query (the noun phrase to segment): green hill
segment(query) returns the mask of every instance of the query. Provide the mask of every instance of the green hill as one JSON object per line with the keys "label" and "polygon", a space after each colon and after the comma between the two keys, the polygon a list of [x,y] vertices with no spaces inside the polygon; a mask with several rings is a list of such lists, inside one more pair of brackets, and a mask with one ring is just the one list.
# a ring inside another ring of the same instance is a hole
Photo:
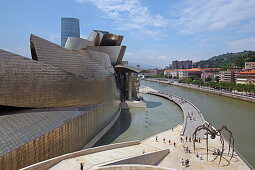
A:
{"label": "green hill", "polygon": [[196,63],[197,66],[203,68],[229,68],[235,66],[244,68],[245,61],[246,62],[255,62],[255,51],[242,51],[244,52],[232,53],[228,53],[217,56],[215,56],[207,60],[202,60]]}

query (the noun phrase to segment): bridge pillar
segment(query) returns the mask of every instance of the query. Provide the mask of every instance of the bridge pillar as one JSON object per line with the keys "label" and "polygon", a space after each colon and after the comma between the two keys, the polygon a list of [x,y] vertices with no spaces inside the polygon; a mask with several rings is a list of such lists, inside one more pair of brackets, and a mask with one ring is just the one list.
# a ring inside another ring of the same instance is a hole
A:
{"label": "bridge pillar", "polygon": [[132,100],[132,72],[128,72],[128,100]]}

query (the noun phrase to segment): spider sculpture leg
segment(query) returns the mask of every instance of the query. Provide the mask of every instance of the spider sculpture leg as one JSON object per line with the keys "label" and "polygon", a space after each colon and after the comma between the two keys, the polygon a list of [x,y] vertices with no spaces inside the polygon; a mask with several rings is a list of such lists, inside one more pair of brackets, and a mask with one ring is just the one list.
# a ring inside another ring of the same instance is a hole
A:
{"label": "spider sculpture leg", "polygon": [[196,136],[196,130],[195,133],[193,135],[193,144],[194,154],[195,152],[195,148]]}
{"label": "spider sculpture leg", "polygon": [[217,165],[221,165],[220,164],[224,150],[224,140],[221,134],[218,136],[220,136],[220,140],[222,145],[222,150],[221,150],[219,164]]}
{"label": "spider sculpture leg", "polygon": [[231,131],[226,127],[228,126],[223,125],[221,129],[218,130],[219,134],[222,130],[226,130],[230,135],[229,142],[228,154],[229,154],[231,146],[232,144],[232,152],[231,157],[229,161],[233,158],[234,152],[234,138]]}
{"label": "spider sculpture leg", "polygon": [[[208,143],[208,135],[211,134],[212,134],[212,133],[209,126],[207,126],[205,124],[198,126],[195,131],[193,135],[194,138],[194,135],[196,140],[196,133],[201,130],[204,129],[207,131],[206,135],[207,135],[206,139],[207,149],[207,162],[208,160],[208,150],[209,152]],[[195,140],[193,140],[194,152],[195,154]]]}
{"label": "spider sculpture leg", "polygon": [[207,134],[206,140],[207,150],[207,162],[208,160],[208,132]]}
{"label": "spider sculpture leg", "polygon": [[231,157],[229,161],[233,158],[234,154],[234,139],[232,135],[232,152]]}
{"label": "spider sculpture leg", "polygon": [[207,128],[203,125],[199,125],[201,126],[198,126],[193,134],[193,142],[194,154],[195,152],[195,147],[196,137],[196,133],[201,130]]}

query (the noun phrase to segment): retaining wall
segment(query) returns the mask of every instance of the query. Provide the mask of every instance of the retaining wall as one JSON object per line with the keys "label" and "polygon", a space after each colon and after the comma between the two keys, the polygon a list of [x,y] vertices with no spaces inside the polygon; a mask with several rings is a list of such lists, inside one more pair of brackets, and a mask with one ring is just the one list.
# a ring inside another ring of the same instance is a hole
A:
{"label": "retaining wall", "polygon": [[155,151],[157,152],[152,152],[137,156],[131,157],[116,161],[103,165],[105,166],[115,165],[126,164],[137,164],[152,165],[156,165],[161,161],[170,153],[169,149],[164,149],[166,150]]}
{"label": "retaining wall", "polygon": [[139,145],[141,141],[137,140],[136,141],[124,142],[123,143],[111,144],[98,147],[87,149],[86,149],[79,151],[67,154],[57,157],[41,162],[30,166],[25,168],[22,169],[24,170],[43,170],[48,169],[63,160],[85,155],[90,154],[107,150],[114,149],[118,148],[131,146],[134,145]]}

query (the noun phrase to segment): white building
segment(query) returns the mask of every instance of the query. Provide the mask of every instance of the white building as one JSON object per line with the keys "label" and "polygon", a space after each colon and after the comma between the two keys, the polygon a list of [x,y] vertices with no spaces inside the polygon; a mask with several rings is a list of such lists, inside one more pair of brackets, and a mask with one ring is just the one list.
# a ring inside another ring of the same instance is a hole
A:
{"label": "white building", "polygon": [[255,62],[245,62],[245,67],[246,71],[248,69],[255,69]]}

